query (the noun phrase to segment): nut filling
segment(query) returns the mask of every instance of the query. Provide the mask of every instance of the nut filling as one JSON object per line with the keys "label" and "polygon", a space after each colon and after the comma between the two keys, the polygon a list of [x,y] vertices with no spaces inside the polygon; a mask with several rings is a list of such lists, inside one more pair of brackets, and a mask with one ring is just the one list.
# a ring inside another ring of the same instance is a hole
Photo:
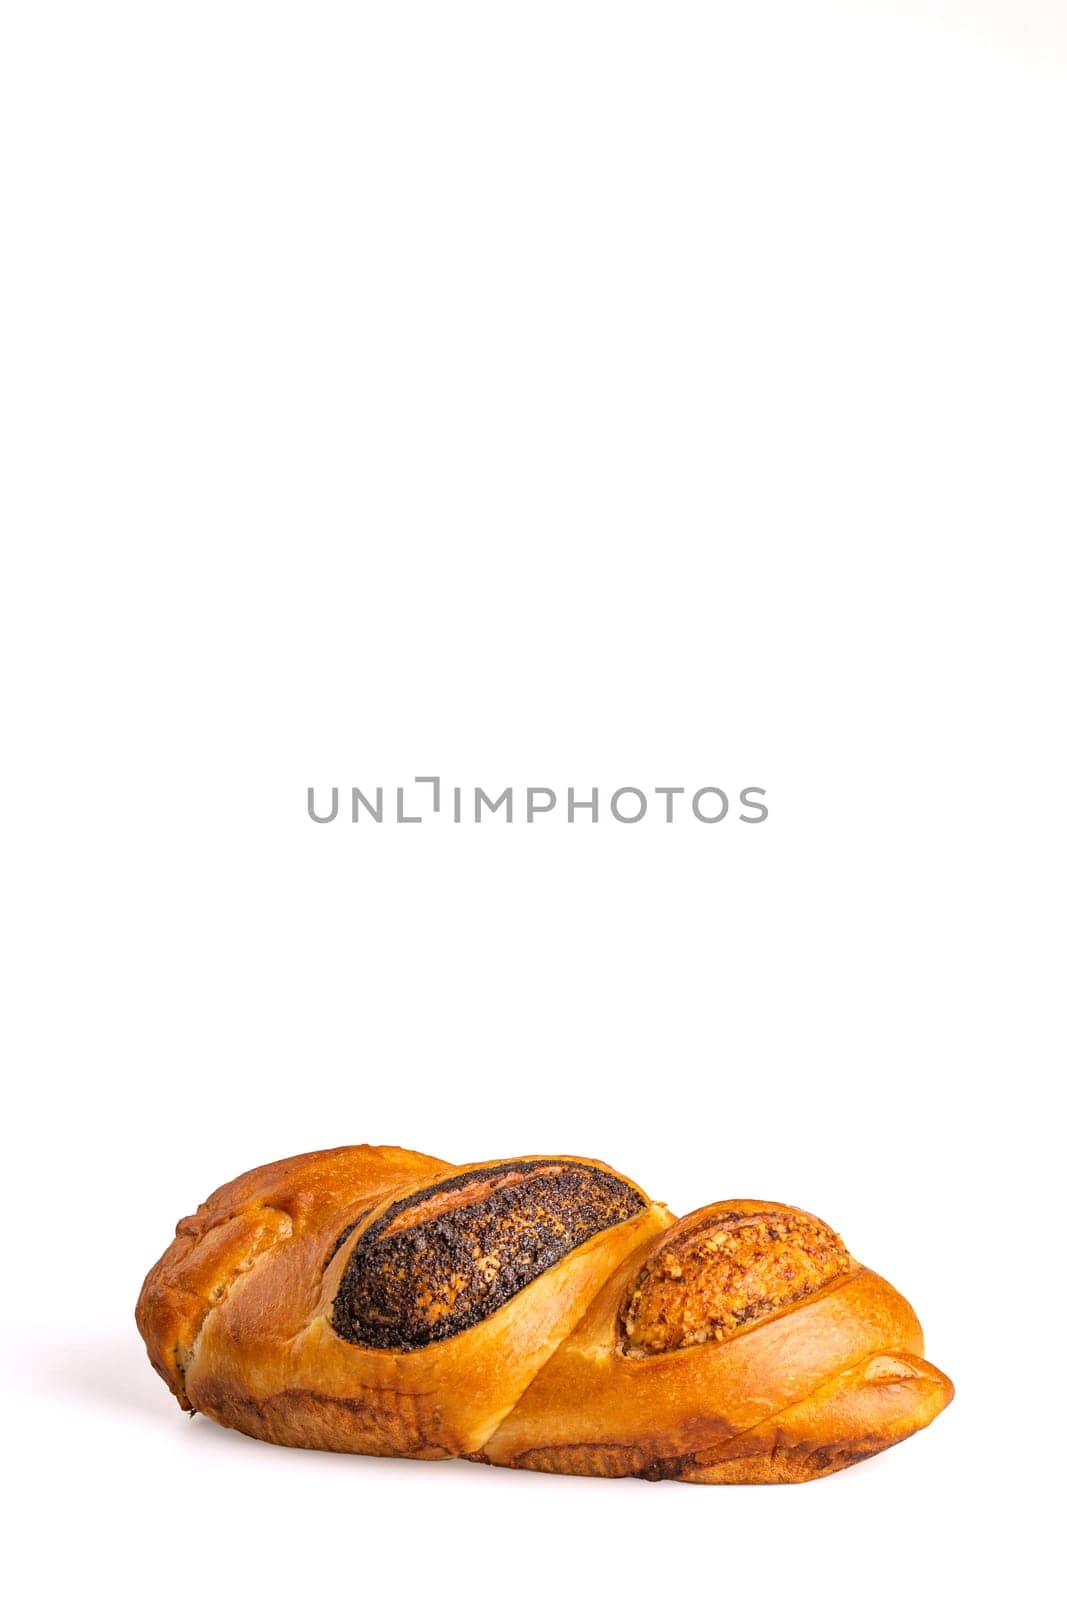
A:
{"label": "nut filling", "polygon": [[642,1272],[621,1318],[622,1347],[625,1354],[657,1355],[713,1340],[718,1341],[827,1286],[851,1268],[851,1257],[837,1234],[819,1219],[802,1212],[769,1209],[758,1213],[724,1212],[700,1219],[699,1226],[668,1238]]}
{"label": "nut filling", "polygon": [[348,1342],[381,1349],[411,1350],[448,1338],[486,1319],[551,1266],[594,1235],[637,1214],[646,1204],[640,1193],[616,1175],[574,1162],[515,1162],[456,1175],[393,1204],[365,1230],[351,1253],[333,1303],[332,1320],[335,1333]]}

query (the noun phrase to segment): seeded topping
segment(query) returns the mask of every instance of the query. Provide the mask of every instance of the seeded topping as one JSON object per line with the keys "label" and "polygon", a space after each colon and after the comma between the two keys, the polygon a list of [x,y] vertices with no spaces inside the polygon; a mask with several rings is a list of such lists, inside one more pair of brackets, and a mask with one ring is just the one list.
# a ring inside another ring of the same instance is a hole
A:
{"label": "seeded topping", "polygon": [[362,1233],[346,1266],[333,1305],[333,1330],[347,1342],[383,1349],[411,1350],[448,1338],[485,1319],[572,1250],[601,1231],[635,1215],[646,1203],[638,1191],[616,1175],[577,1162],[516,1162],[454,1176],[394,1204]]}
{"label": "seeded topping", "polygon": [[709,1341],[720,1341],[828,1285],[850,1268],[850,1257],[838,1235],[824,1223],[804,1212],[771,1208],[755,1213],[721,1212],[703,1216],[695,1228],[673,1229],[642,1273],[622,1317],[623,1352],[638,1355],[657,1355]]}

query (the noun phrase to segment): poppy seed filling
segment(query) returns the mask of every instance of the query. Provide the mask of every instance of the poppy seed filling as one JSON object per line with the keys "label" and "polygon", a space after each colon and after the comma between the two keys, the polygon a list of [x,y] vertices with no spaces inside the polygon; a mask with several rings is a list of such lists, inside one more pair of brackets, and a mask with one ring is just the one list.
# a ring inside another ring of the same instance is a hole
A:
{"label": "poppy seed filling", "polygon": [[646,1204],[639,1192],[617,1175],[578,1162],[512,1162],[455,1175],[394,1203],[365,1230],[352,1251],[333,1303],[332,1321],[335,1332],[345,1341],[377,1349],[412,1350],[452,1337],[492,1315],[537,1277],[596,1234],[637,1214]]}

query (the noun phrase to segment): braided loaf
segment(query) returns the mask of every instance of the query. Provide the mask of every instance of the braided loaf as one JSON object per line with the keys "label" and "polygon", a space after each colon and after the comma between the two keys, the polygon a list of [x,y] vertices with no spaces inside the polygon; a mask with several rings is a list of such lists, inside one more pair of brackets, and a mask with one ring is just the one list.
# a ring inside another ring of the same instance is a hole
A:
{"label": "braided loaf", "polygon": [[836,1234],[816,1217],[788,1206],[752,1201],[724,1201],[678,1219],[602,1162],[570,1157],[531,1157],[459,1167],[404,1149],[363,1145],[299,1156],[256,1169],[221,1188],[185,1221],[143,1285],[136,1318],[151,1360],[182,1406],[264,1440],[309,1448],[427,1458],[453,1457],[553,1472],[710,1482],[795,1482],[825,1475],[874,1454],[927,1425],[953,1397],[951,1381],[922,1359],[922,1333],[911,1307],[890,1285],[852,1259]]}

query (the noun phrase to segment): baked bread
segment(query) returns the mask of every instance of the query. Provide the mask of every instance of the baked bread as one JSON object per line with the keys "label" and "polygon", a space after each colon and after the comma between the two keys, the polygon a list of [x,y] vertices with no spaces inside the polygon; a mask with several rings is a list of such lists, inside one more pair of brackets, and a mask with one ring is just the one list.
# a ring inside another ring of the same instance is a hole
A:
{"label": "baked bread", "polygon": [[909,1304],[890,1285],[853,1259],[830,1227],[805,1211],[758,1201],[723,1201],[679,1219],[603,1162],[571,1157],[529,1157],[459,1166],[400,1148],[361,1145],[298,1156],[256,1169],[224,1186],[178,1225],[175,1239],[145,1280],[135,1315],[153,1365],[183,1407],[271,1443],[380,1455],[466,1459],[545,1471],[709,1483],[796,1482],[822,1476],[879,1452],[927,1425],[953,1397],[951,1381],[924,1360],[921,1328]]}

